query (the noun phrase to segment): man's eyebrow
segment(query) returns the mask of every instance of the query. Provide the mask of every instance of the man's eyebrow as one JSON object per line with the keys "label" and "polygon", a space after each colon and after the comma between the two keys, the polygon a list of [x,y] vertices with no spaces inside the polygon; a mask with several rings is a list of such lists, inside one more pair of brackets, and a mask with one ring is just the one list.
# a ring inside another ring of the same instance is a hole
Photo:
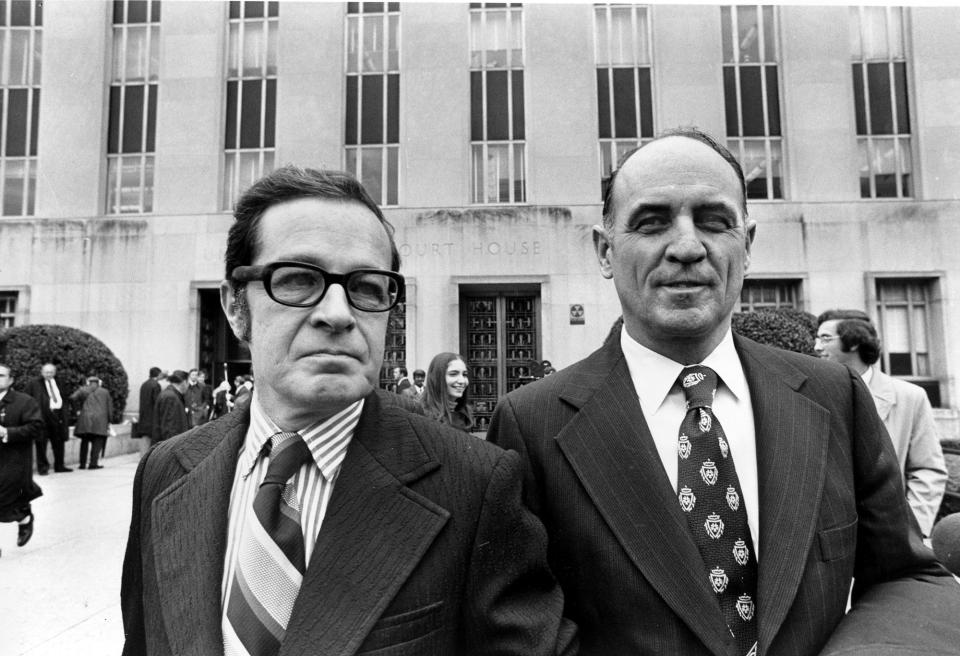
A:
{"label": "man's eyebrow", "polygon": [[713,201],[694,205],[694,211],[731,212],[737,215],[737,208],[732,204],[720,201]]}

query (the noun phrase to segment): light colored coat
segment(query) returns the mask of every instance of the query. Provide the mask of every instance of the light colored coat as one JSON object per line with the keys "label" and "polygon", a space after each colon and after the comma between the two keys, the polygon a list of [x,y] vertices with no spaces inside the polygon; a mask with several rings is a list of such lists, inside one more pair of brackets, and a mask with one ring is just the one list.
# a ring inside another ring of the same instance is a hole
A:
{"label": "light colored coat", "polygon": [[874,366],[868,386],[876,404],[878,413],[892,440],[904,478],[907,500],[917,519],[924,536],[929,536],[943,497],[948,476],[939,438],[935,427],[931,405],[923,389],[916,385],[887,375]]}

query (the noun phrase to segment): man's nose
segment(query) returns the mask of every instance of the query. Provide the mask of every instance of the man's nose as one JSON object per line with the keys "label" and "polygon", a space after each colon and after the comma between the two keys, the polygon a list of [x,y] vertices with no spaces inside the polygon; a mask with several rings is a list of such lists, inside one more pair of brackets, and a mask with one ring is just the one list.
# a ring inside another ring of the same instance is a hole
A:
{"label": "man's nose", "polygon": [[682,213],[676,217],[669,233],[670,241],[667,248],[666,254],[669,259],[682,262],[693,262],[702,259],[706,256],[706,250],[692,218],[688,213]]}
{"label": "man's nose", "polygon": [[333,283],[327,289],[322,299],[311,311],[311,321],[317,324],[326,325],[335,330],[341,330],[348,329],[355,324],[355,318],[352,307],[348,301],[345,288],[339,283]]}

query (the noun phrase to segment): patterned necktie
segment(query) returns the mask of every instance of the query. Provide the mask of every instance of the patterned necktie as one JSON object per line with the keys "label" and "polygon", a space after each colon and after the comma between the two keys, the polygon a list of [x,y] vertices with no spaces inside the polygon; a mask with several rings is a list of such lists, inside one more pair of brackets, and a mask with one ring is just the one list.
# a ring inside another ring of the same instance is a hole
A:
{"label": "patterned necktie", "polygon": [[727,625],[739,645],[741,654],[752,656],[756,654],[757,629],[755,611],[757,568],[749,526],[734,462],[723,429],[711,410],[719,378],[713,370],[703,365],[683,368],[678,380],[686,397],[687,411],[680,427],[678,450],[679,461],[678,474],[679,501],[707,569],[704,577],[716,595]]}
{"label": "patterned necktie", "polygon": [[273,656],[279,651],[306,566],[304,545],[296,493],[293,485],[287,485],[287,481],[294,476],[303,464],[312,460],[312,454],[299,433],[281,433],[274,434],[265,447],[272,444],[267,472],[253,501],[253,512],[247,514],[227,608],[227,619],[249,656]]}

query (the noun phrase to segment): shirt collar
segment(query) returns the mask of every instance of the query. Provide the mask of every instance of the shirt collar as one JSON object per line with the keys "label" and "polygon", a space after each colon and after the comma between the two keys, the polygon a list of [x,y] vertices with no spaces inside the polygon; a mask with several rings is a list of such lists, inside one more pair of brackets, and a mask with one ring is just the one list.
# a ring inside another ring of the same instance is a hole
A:
{"label": "shirt collar", "polygon": [[872,380],[874,374],[874,370],[873,366],[868,366],[865,371],[861,376],[864,383],[869,386]]}
{"label": "shirt collar", "polygon": [[[319,420],[302,428],[297,431],[305,441],[313,456],[314,460],[327,482],[332,482],[345,456],[347,448],[357,425],[364,406],[364,400],[360,399],[334,415],[324,420]],[[258,392],[254,389],[250,409],[250,422],[237,465],[245,479],[251,473],[266,442],[275,434],[282,431],[267,415],[260,404]]]}
{"label": "shirt collar", "polygon": [[[654,411],[660,407],[671,391],[681,371],[685,366],[651,350],[639,343],[629,336],[624,328],[621,332],[621,346],[627,361],[633,383],[642,407],[650,409]],[[748,388],[745,376],[733,342],[732,333],[729,328],[720,343],[700,364],[707,366],[714,370],[722,382],[739,401],[748,397]]]}

